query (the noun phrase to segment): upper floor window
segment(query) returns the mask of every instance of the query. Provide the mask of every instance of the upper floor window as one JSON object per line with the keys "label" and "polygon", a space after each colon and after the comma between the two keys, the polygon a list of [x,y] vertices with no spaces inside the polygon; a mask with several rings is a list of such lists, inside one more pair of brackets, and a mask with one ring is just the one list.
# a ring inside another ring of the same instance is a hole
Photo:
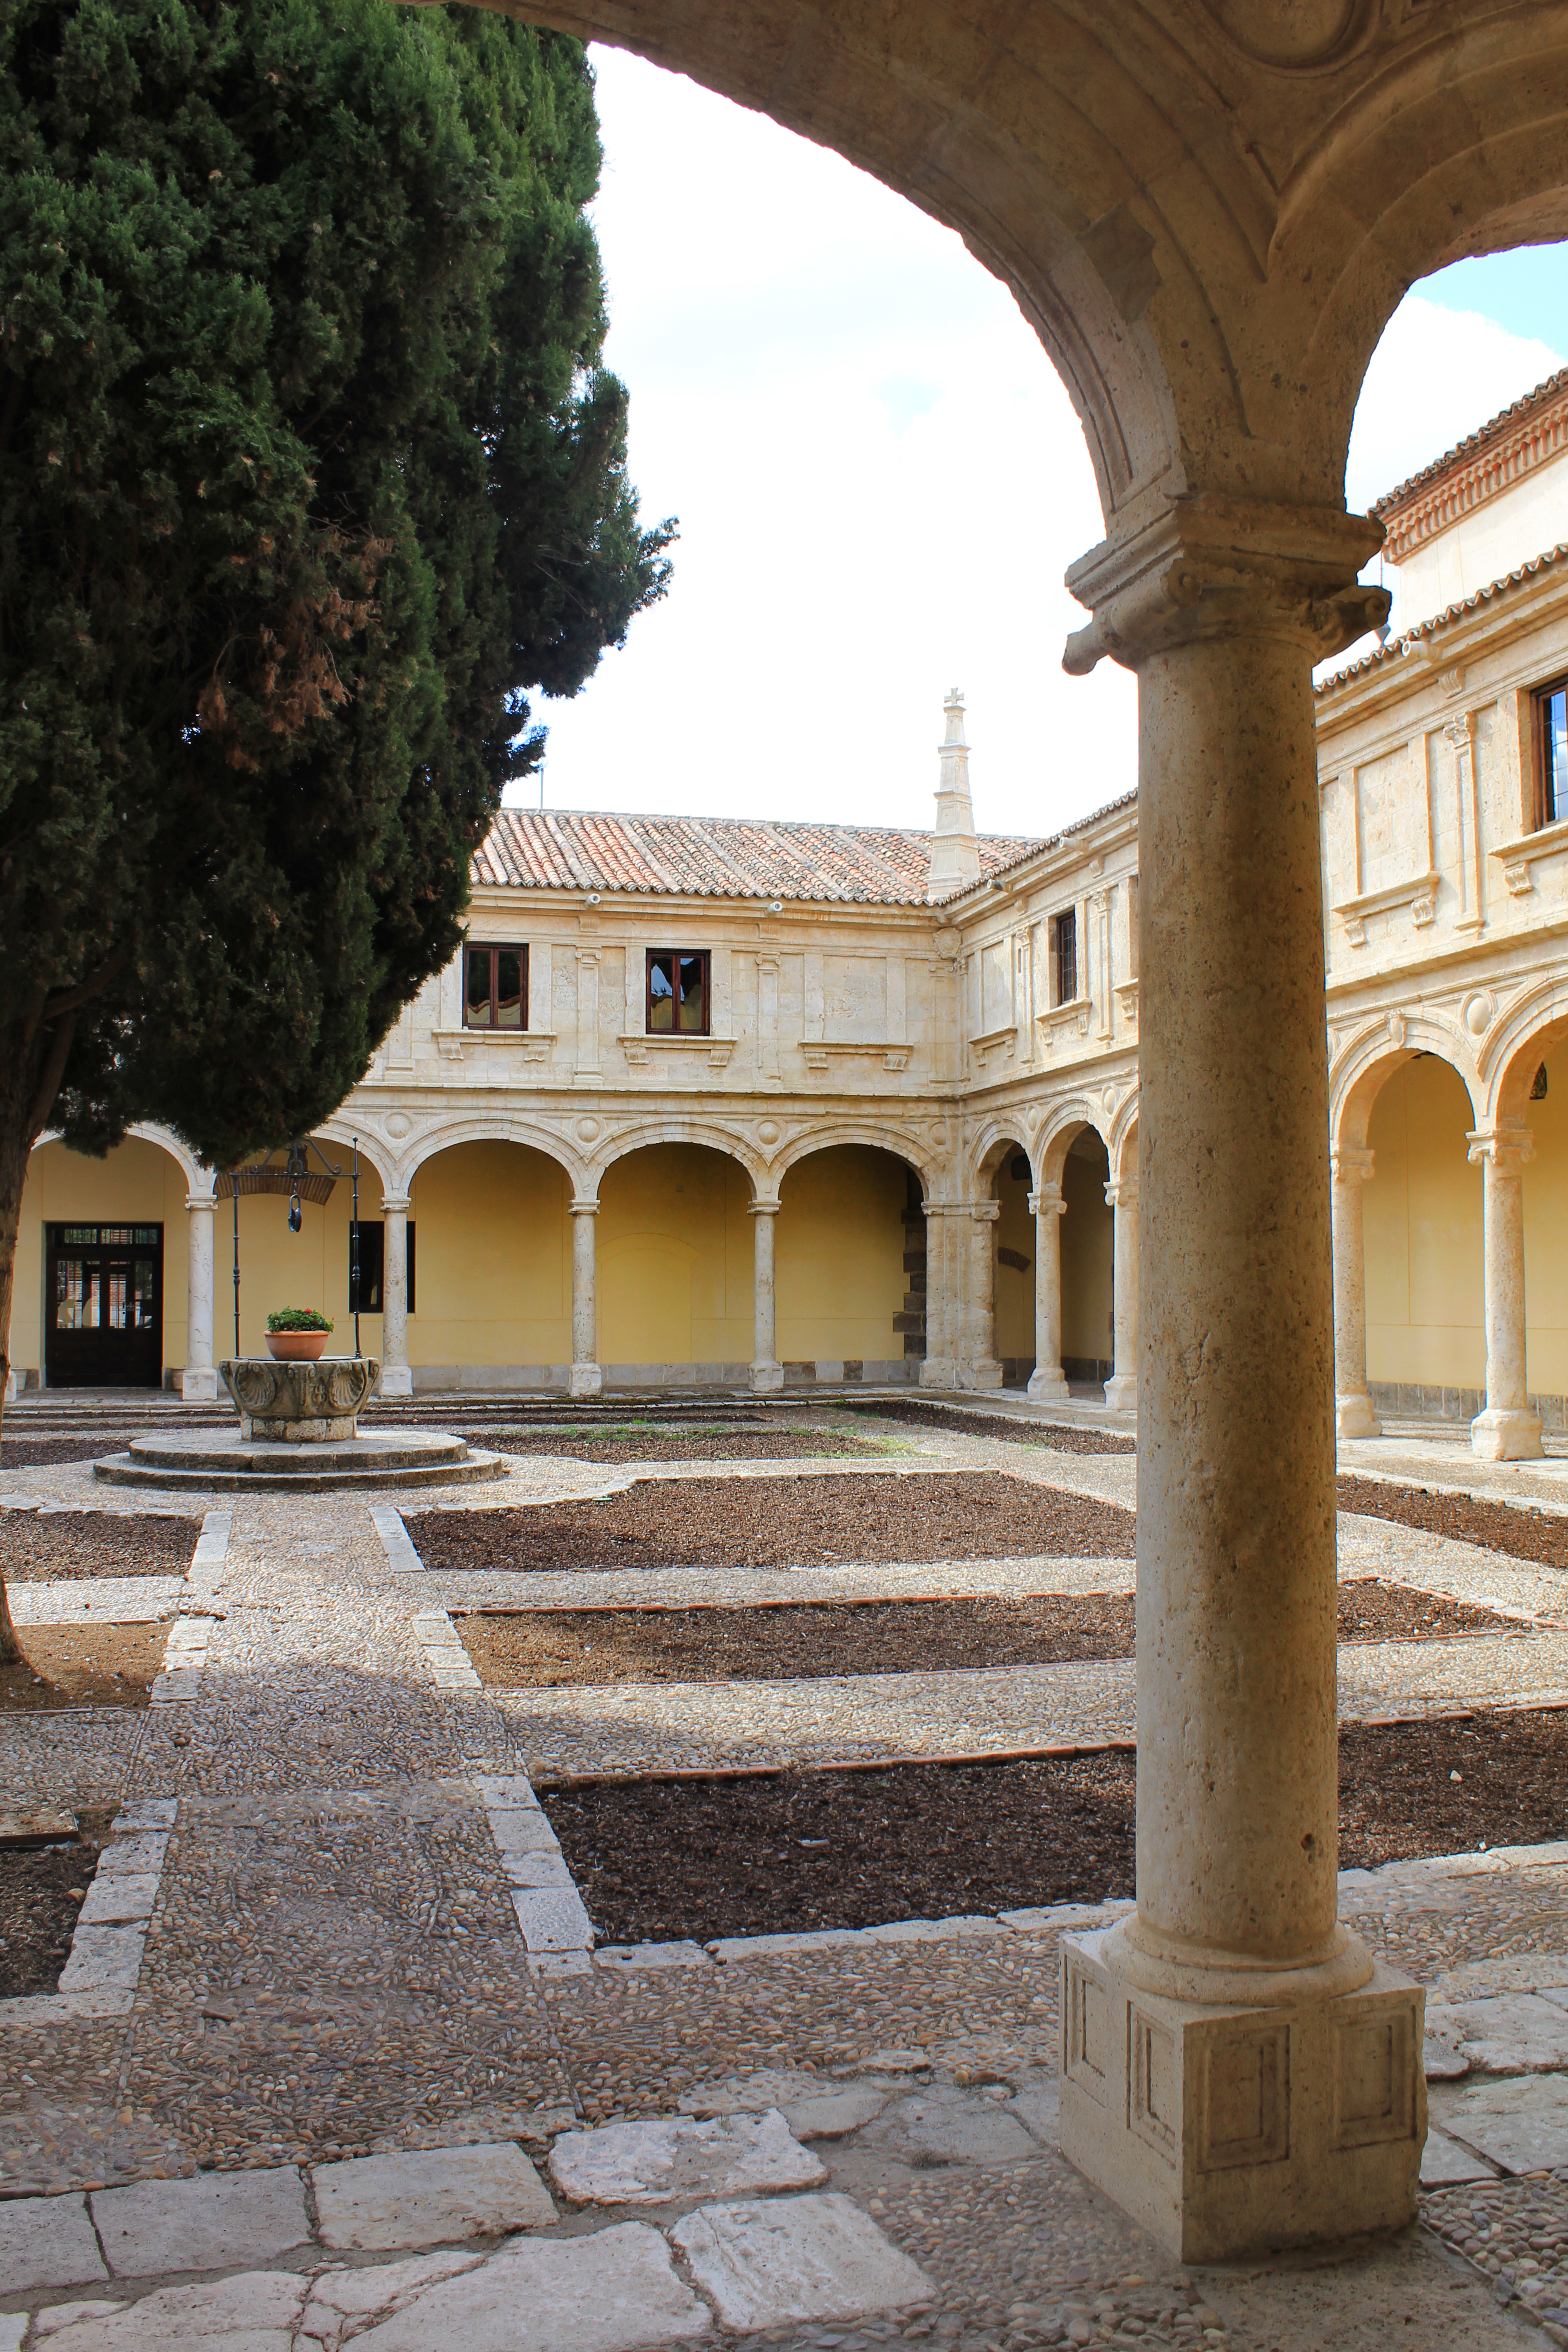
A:
{"label": "upper floor window", "polygon": [[464,1025],[474,1028],[519,1031],[527,1027],[527,992],[528,949],[522,945],[469,945],[465,950]]}
{"label": "upper floor window", "polygon": [[1568,678],[1539,689],[1534,696],[1536,770],[1535,826],[1536,830],[1568,818]]}
{"label": "upper floor window", "polygon": [[1078,992],[1076,908],[1065,910],[1049,920],[1048,939],[1054,1005],[1058,1006],[1075,1002]]}
{"label": "upper floor window", "polygon": [[708,951],[649,950],[647,961],[646,1026],[649,1034],[708,1034],[710,1027],[710,959]]}

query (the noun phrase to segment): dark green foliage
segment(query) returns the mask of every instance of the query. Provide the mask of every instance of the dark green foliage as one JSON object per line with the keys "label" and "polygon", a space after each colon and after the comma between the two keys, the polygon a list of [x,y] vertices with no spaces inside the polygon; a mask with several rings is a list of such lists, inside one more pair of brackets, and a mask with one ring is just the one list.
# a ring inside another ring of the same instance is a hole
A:
{"label": "dark green foliage", "polygon": [[101,1150],[132,1117],[166,1120],[216,1162],[303,1131],[342,1099],[400,1006],[456,948],[469,859],[510,778],[537,763],[528,693],[572,694],[664,583],[667,532],[643,533],[624,470],[625,391],[597,368],[605,324],[597,253],[584,211],[600,167],[591,77],[579,44],[469,9],[394,9],[384,0],[0,0],[0,1160],[53,1115],[74,1142]]}

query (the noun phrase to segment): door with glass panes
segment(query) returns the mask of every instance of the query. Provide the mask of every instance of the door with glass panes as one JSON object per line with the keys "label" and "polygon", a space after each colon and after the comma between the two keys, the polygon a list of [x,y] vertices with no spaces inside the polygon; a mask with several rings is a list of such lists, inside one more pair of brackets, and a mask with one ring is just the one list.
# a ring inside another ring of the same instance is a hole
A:
{"label": "door with glass panes", "polygon": [[50,1387],[158,1387],[162,1381],[162,1225],[50,1225],[47,1228],[45,1379]]}

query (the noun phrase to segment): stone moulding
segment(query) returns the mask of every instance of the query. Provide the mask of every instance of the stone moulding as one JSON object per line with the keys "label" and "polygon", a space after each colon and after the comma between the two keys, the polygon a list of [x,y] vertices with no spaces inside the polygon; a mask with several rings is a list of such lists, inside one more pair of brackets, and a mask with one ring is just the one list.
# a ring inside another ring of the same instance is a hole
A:
{"label": "stone moulding", "polygon": [[381,1369],[377,1359],[324,1357],[314,1362],[279,1362],[268,1358],[223,1360],[217,1370],[238,1411],[244,1438],[296,1444],[340,1441],[357,1435],[357,1414],[374,1392]]}

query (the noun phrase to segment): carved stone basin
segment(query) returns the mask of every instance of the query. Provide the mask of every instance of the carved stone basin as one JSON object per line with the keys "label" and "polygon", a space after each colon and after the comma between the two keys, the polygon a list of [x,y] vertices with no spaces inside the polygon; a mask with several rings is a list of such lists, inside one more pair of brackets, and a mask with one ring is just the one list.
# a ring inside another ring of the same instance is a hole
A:
{"label": "carved stone basin", "polygon": [[243,1438],[296,1444],[342,1442],[357,1436],[357,1414],[375,1390],[381,1367],[377,1359],[323,1357],[316,1361],[279,1361],[267,1357],[222,1360],[217,1370],[239,1411]]}

